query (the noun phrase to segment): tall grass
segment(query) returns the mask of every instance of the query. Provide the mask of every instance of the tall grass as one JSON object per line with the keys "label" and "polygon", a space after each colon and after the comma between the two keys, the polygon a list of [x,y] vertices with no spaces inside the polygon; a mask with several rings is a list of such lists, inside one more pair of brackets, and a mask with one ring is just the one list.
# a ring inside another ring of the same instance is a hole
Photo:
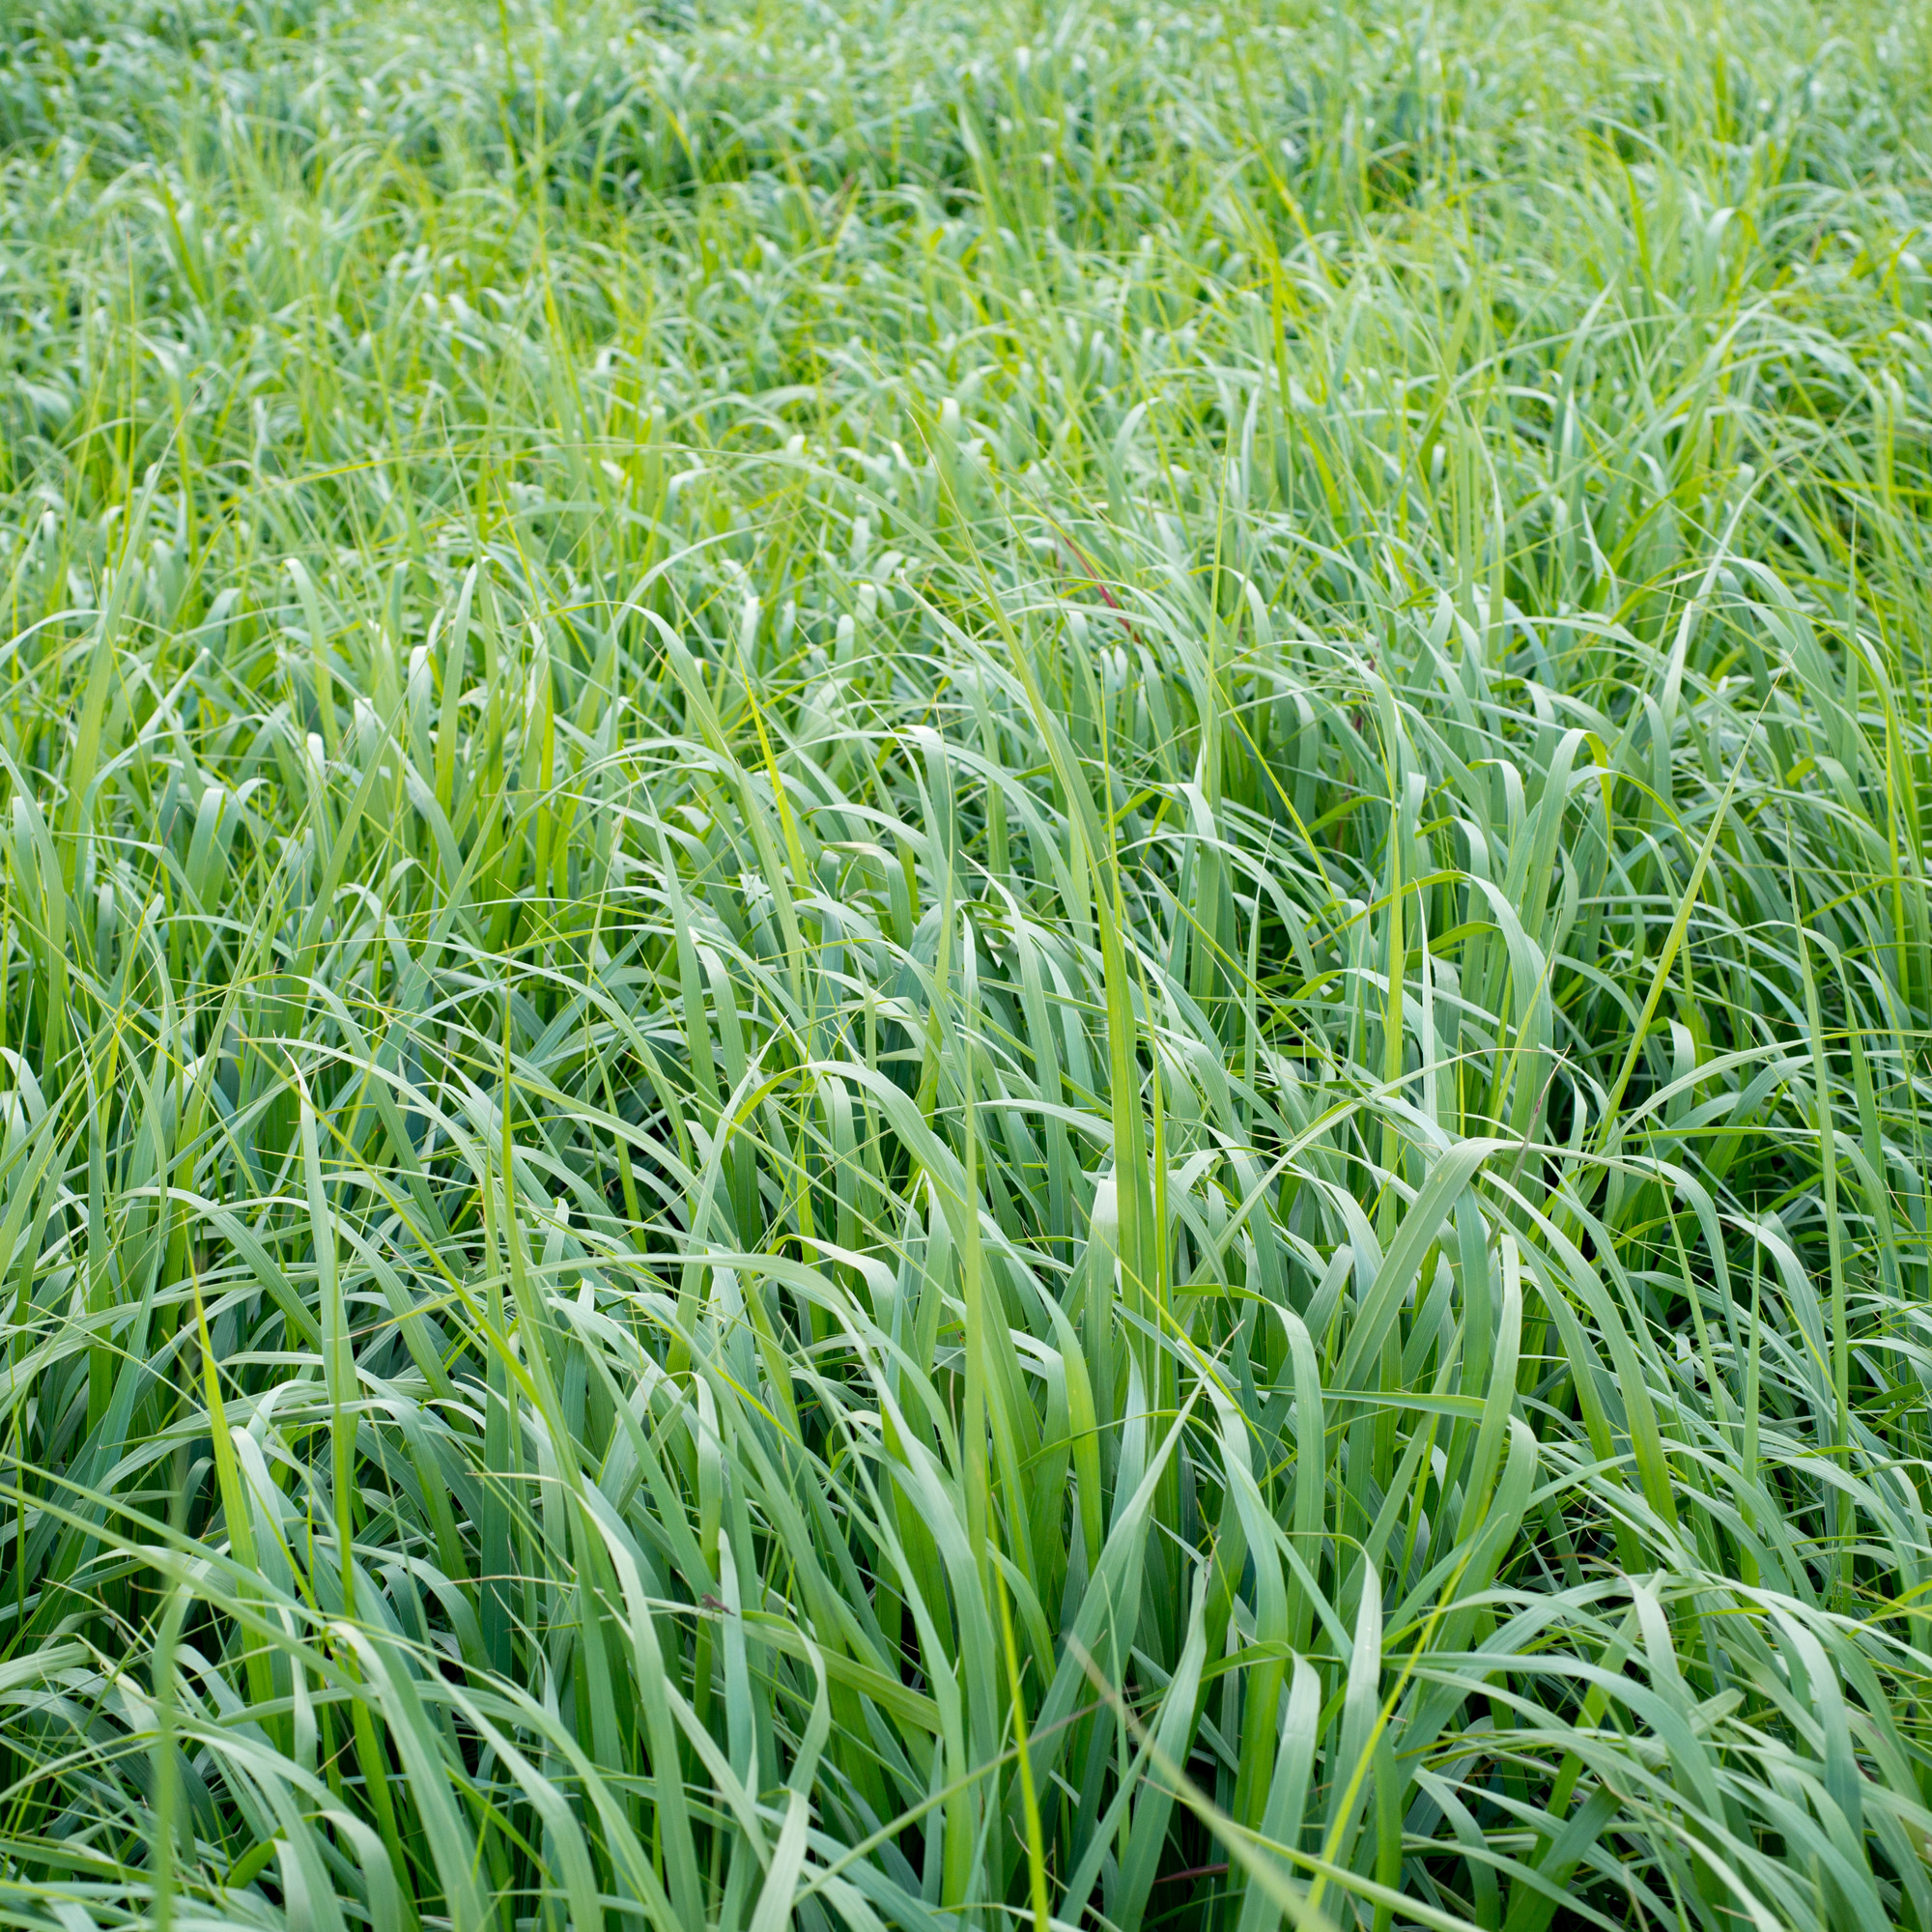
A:
{"label": "tall grass", "polygon": [[1014,1927],[1932,1927],[1928,900],[1932,44],[1920,7],[1759,0],[1029,8],[1011,0],[743,9],[10,0],[0,4],[0,1913],[11,1925],[550,1932]]}

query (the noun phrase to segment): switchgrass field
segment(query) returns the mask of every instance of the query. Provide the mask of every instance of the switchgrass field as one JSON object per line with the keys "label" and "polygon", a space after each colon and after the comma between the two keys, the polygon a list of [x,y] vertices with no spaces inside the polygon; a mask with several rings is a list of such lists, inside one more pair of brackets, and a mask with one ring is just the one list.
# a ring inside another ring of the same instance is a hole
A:
{"label": "switchgrass field", "polygon": [[1699,1928],[1932,1932],[1932,947],[1924,855],[1932,764],[1932,15],[1908,0],[1346,0],[584,4],[0,0],[0,1920],[16,1927],[504,1932]]}

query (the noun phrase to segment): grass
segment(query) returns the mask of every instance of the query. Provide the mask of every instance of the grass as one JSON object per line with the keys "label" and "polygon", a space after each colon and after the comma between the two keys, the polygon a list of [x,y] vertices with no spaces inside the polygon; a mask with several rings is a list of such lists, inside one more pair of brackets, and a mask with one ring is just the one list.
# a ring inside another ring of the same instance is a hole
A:
{"label": "grass", "polygon": [[984,1927],[1932,1928],[1932,1059],[1925,799],[1931,783],[1932,29],[1902,0],[1513,0],[1032,10],[1015,0],[802,0],[783,8],[3,0],[0,42],[0,1915],[13,1926],[578,1932]]}

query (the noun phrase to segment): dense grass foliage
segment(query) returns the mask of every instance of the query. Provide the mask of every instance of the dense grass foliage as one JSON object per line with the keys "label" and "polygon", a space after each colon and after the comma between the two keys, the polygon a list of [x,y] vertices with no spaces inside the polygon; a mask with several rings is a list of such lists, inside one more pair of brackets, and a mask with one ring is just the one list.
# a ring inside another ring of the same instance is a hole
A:
{"label": "dense grass foliage", "polygon": [[1924,858],[1931,764],[1932,22],[1904,1],[1667,0],[1029,9],[998,0],[673,7],[0,0],[0,1913],[9,1924],[533,1932],[1344,1926],[1932,1928],[1931,951]]}

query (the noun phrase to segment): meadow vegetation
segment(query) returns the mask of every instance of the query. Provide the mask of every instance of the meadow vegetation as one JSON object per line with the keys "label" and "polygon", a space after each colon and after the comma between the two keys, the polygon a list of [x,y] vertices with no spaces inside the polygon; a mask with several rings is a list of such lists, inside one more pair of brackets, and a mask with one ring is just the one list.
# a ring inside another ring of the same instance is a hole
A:
{"label": "meadow vegetation", "polygon": [[0,1918],[18,1927],[501,1932],[1689,1927],[1932,1929],[1932,1059],[1925,839],[1932,773],[1932,16],[1909,0],[1229,0],[916,1],[0,0]]}

